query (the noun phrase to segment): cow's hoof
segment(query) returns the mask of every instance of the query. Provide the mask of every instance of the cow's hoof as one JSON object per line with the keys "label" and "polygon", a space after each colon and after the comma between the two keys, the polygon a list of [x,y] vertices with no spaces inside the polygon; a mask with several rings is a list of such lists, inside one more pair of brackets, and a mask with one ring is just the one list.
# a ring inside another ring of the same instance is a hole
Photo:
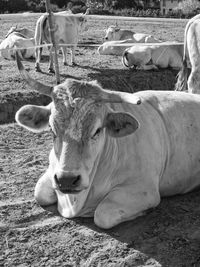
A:
{"label": "cow's hoof", "polygon": [[39,67],[35,67],[35,71],[38,72],[42,72],[41,68]]}
{"label": "cow's hoof", "polygon": [[64,62],[63,64],[64,66],[68,66],[67,62]]}
{"label": "cow's hoof", "polygon": [[71,63],[72,68],[73,66],[77,66],[78,65],[74,62]]}
{"label": "cow's hoof", "polygon": [[55,73],[54,69],[48,69],[48,73],[52,73],[55,74]]}

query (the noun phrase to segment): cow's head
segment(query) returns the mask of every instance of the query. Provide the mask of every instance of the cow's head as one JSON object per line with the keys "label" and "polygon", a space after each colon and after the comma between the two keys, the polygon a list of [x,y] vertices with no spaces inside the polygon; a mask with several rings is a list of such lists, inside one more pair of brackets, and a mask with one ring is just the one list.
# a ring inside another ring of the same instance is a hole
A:
{"label": "cow's head", "polygon": [[79,21],[79,23],[81,30],[86,31],[88,30],[87,19],[87,15],[89,15],[90,9],[88,8],[84,14],[80,14],[82,15],[78,17]]}
{"label": "cow's head", "polygon": [[113,102],[128,102],[134,104],[140,104],[140,99],[133,94],[129,94],[104,90],[95,82],[88,82],[68,79],[63,83],[54,87],[50,87],[32,79],[24,69],[17,56],[18,66],[23,76],[30,86],[42,93],[51,96],[52,102],[47,107],[42,106],[28,105],[22,107],[16,114],[16,121],[22,126],[34,132],[39,132],[48,128],[49,126],[53,134],[53,148],[50,154],[50,163],[52,171],[52,179],[54,188],[68,194],[75,194],[91,186],[92,176],[108,135],[114,138],[122,137],[133,133],[138,127],[138,122],[134,117],[127,113],[118,113],[113,111],[106,103]]}
{"label": "cow's head", "polygon": [[6,38],[12,33],[16,31],[17,31],[17,24],[16,26],[12,26],[7,33],[5,37]]}
{"label": "cow's head", "polygon": [[6,39],[10,34],[14,33],[18,33],[22,35],[23,37],[28,38],[33,38],[34,36],[34,31],[33,31],[29,29],[24,27],[20,28],[16,25],[17,26],[12,26],[8,32],[5,37]]}
{"label": "cow's head", "polygon": [[104,38],[102,38],[106,41],[113,41],[120,40],[120,28],[117,26],[109,26],[109,28],[105,30],[106,34]]}

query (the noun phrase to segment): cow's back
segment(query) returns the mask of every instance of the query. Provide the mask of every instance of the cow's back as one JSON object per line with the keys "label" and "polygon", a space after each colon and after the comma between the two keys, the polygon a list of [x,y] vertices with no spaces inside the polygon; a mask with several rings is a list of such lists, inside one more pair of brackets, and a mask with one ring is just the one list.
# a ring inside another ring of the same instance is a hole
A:
{"label": "cow's back", "polygon": [[133,38],[133,35],[136,33],[130,30],[121,29],[120,32],[120,36],[119,40],[123,40],[131,38]]}
{"label": "cow's back", "polygon": [[[78,40],[78,28],[80,24],[80,16],[71,14],[70,13],[68,14],[54,14],[53,18],[55,29],[55,39],[56,39],[58,43],[64,43],[73,44],[77,42]],[[43,20],[43,24],[42,26],[44,34],[45,41],[48,42],[50,41],[49,28],[47,17],[44,19]]]}
{"label": "cow's back", "polygon": [[179,68],[179,70],[182,66],[182,58],[183,46],[182,44],[178,44],[170,45],[172,44],[166,45],[168,44],[162,45],[163,44],[159,45],[151,46],[150,47],[152,51],[152,59],[154,63],[155,64],[161,68],[168,68],[166,67]]}
{"label": "cow's back", "polygon": [[[132,105],[123,105],[121,110],[119,110],[119,105],[116,105],[116,111],[125,111],[132,114],[139,122],[139,128],[135,133],[125,138],[121,138],[117,141],[119,145],[120,157],[123,158],[123,154],[127,156],[124,161],[130,173],[132,169],[133,177],[150,176],[154,175],[159,177],[159,184],[161,196],[165,196],[188,192],[200,184],[200,145],[200,113],[200,96],[181,92],[169,91],[143,91],[135,94],[142,99],[142,104],[138,106]],[[124,165],[122,159],[118,164],[120,166]]]}

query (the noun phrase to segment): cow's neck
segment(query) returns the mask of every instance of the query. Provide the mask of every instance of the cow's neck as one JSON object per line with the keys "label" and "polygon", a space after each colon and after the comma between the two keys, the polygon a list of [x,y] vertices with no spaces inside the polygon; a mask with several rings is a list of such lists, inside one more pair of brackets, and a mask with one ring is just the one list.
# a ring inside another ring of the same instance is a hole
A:
{"label": "cow's neck", "polygon": [[118,151],[118,147],[115,139],[108,136],[106,136],[106,138],[102,152],[95,162],[93,169],[90,175],[91,187],[88,193],[88,195],[82,210],[81,209],[80,215],[83,216],[93,216],[94,211],[99,203],[108,193],[111,190],[115,174],[115,170],[117,169]]}

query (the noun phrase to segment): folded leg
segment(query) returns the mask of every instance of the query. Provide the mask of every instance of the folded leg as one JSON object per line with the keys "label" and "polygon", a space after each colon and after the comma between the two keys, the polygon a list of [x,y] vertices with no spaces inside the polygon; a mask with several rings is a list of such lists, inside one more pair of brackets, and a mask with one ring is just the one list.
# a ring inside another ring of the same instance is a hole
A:
{"label": "folded leg", "polygon": [[154,190],[147,190],[149,189],[138,191],[139,192],[134,192],[131,187],[125,187],[121,187],[116,189],[109,193],[105,199],[100,203],[95,212],[94,218],[95,224],[102,228],[107,229],[112,227],[124,221],[131,220],[139,216],[143,215],[145,210],[158,205],[160,201],[160,197],[159,193],[156,189]]}
{"label": "folded leg", "polygon": [[57,202],[57,197],[54,189],[53,188],[52,183],[50,177],[46,172],[38,181],[36,185],[34,194],[35,198],[39,205],[44,206],[46,206],[54,204]]}

